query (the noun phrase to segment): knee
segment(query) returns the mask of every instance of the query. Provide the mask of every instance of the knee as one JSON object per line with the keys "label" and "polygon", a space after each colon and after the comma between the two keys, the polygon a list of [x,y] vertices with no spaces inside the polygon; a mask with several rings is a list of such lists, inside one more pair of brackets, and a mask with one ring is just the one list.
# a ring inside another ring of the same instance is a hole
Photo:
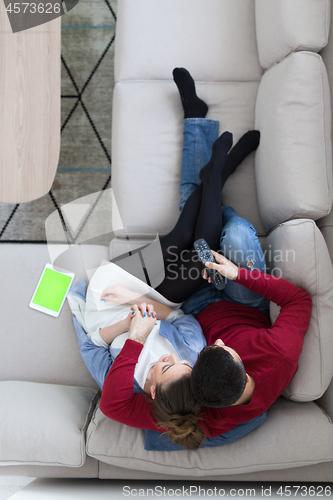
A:
{"label": "knee", "polygon": [[245,219],[239,217],[235,217],[230,222],[226,230],[222,232],[220,243],[220,248],[223,255],[236,264],[252,269],[257,259],[256,256],[257,249],[260,244],[255,230],[251,223]]}
{"label": "knee", "polygon": [[247,240],[253,240],[253,238],[257,238],[257,234],[254,228],[250,222],[243,218],[236,216],[231,219],[226,226],[222,230],[220,242],[221,244],[225,244],[237,247],[241,247],[245,244]]}

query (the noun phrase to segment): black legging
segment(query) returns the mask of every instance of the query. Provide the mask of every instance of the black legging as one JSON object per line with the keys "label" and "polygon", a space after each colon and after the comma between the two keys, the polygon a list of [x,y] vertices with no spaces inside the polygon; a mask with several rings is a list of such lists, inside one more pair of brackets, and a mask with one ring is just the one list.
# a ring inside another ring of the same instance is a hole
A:
{"label": "black legging", "polygon": [[222,229],[221,192],[221,175],[217,173],[206,178],[203,182],[190,196],[186,202],[178,220],[172,231],[160,239],[164,262],[165,272],[165,277],[162,283],[155,289],[170,301],[177,302],[183,302],[201,286],[204,282],[202,275],[203,266],[193,247],[194,241],[200,238],[204,238],[212,249],[219,249],[219,241]]}

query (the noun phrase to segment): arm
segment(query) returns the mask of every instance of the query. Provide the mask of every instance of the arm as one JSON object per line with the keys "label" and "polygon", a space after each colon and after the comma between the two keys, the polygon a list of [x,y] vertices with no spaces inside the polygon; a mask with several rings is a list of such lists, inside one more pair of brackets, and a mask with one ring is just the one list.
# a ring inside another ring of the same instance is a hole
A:
{"label": "arm", "polygon": [[[189,361],[194,364],[198,354],[207,344],[201,327],[198,321],[191,315],[184,315],[173,320],[169,323],[175,328],[172,329],[173,345],[178,346],[181,350],[185,349],[184,354],[180,354]],[[167,325],[161,323],[160,336]],[[169,340],[171,340],[169,335]]]}
{"label": "arm", "polygon": [[281,307],[280,313],[273,326],[268,330],[272,337],[276,337],[276,342],[278,346],[286,351],[285,354],[290,358],[297,360],[301,352],[304,337],[308,329],[311,317],[312,303],[311,297],[309,293],[286,280],[278,277],[265,274],[260,271],[250,271],[237,266],[223,256],[213,252],[216,260],[218,264],[209,263],[209,267],[217,269],[220,273],[228,278],[265,297]]}
{"label": "arm", "polygon": [[161,431],[153,416],[152,403],[146,400],[144,396],[133,393],[134,370],[143,346],[141,343],[128,339],[125,344],[121,352],[116,358],[104,382],[100,404],[101,411],[108,417],[114,420],[132,427]]}
{"label": "arm", "polygon": [[133,393],[134,381],[134,370],[146,338],[152,329],[155,323],[155,319],[148,316],[144,317],[139,313],[139,308],[135,305],[133,307],[137,313],[131,323],[130,338],[126,341],[124,346],[120,353],[116,358],[105,380],[101,397],[100,408],[105,415],[112,419],[130,426],[139,428],[155,430],[160,430],[157,425],[152,413],[152,403],[149,402],[141,395]]}
{"label": "arm", "polygon": [[73,322],[78,339],[81,355],[85,363],[91,374],[99,386],[102,388],[106,376],[112,364],[113,359],[110,353],[109,348],[101,347],[95,344],[87,335],[80,324],[77,320],[75,315],[73,313]]}
{"label": "arm", "polygon": [[130,326],[132,317],[132,312],[130,312],[128,316],[125,319],[114,324],[106,327],[99,330],[99,333],[101,337],[106,343],[110,345],[117,336],[130,330]]}
{"label": "arm", "polygon": [[158,319],[165,320],[167,317],[173,310],[172,308],[157,301],[146,298],[137,293],[131,291],[127,289],[121,285],[116,285],[105,288],[101,295],[101,300],[105,300],[107,302],[122,304],[133,304],[137,305],[147,302],[152,305],[156,313]]}
{"label": "arm", "polygon": [[[291,301],[305,300],[308,306],[312,303],[309,293],[284,279],[257,271],[250,271],[235,265],[230,260],[214,251],[212,251],[217,263],[207,262],[206,266],[219,271],[221,275],[236,282],[261,295],[280,306],[283,307]],[[203,275],[207,279],[207,272]]]}
{"label": "arm", "polygon": [[310,323],[312,308],[312,301],[309,293],[286,280],[263,273],[260,271],[250,271],[240,268],[238,277],[236,282],[264,296],[281,307],[279,315],[274,323],[268,332],[278,348],[284,353],[285,357],[291,361],[297,361],[302,351],[303,342]]}

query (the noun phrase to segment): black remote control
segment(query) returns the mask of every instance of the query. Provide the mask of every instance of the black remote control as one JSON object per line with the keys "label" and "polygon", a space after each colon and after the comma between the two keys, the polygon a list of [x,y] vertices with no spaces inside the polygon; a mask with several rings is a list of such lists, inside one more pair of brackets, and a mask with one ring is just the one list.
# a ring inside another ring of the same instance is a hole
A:
{"label": "black remote control", "polygon": [[[207,262],[212,262],[217,263],[212,253],[210,248],[205,240],[202,238],[194,241],[194,247],[198,254],[203,264]],[[205,266],[205,268],[215,287],[219,290],[223,290],[225,287],[225,281],[223,276],[217,271],[209,268]]]}

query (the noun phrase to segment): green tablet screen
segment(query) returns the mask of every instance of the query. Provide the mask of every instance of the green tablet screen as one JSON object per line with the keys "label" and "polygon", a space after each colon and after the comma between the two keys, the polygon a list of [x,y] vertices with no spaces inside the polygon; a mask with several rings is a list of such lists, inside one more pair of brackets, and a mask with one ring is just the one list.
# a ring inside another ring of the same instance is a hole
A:
{"label": "green tablet screen", "polygon": [[32,302],[36,304],[51,310],[55,312],[58,312],[63,301],[65,295],[67,291],[69,285],[71,281],[71,277],[62,274],[50,269],[46,268],[42,279],[37,290],[34,298]]}

